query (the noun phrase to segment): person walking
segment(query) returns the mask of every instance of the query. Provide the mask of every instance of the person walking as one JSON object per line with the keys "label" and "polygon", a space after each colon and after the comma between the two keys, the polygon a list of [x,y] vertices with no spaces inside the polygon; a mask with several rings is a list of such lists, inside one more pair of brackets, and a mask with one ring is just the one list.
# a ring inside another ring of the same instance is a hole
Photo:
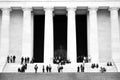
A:
{"label": "person walking", "polygon": [[34,68],[35,69],[35,73],[37,73],[38,68],[37,63]]}

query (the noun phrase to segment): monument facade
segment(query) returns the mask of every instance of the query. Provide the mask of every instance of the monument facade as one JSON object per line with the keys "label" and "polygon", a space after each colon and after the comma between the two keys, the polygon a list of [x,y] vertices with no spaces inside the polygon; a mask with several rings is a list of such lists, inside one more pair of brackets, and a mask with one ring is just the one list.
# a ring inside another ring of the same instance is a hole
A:
{"label": "monument facade", "polygon": [[22,56],[24,57],[28,57],[32,58],[34,54],[34,47],[33,49],[34,41],[34,15],[37,14],[41,14],[42,10],[45,16],[44,33],[44,51],[43,49],[44,54],[43,63],[47,64],[49,63],[53,64],[54,46],[54,38],[53,33],[54,35],[53,26],[53,17],[55,13],[53,13],[53,12],[58,10],[58,14],[59,13],[62,14],[62,12],[59,12],[59,10],[64,10],[66,11],[67,19],[67,58],[70,59],[72,65],[77,63],[77,52],[76,31],[76,21],[75,16],[77,13],[84,14],[87,16],[87,47],[88,53],[87,53],[91,58],[91,63],[99,63],[111,61],[117,63],[115,64],[120,63],[120,11],[120,1],[118,0],[73,0],[75,1],[69,0],[0,0],[0,62],[5,64],[6,58],[9,55],[16,55],[18,61]]}

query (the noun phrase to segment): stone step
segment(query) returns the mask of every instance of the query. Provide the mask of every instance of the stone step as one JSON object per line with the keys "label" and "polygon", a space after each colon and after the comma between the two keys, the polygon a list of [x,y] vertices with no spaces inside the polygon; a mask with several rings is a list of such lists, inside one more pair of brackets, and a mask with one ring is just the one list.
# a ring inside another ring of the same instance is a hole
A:
{"label": "stone step", "polygon": [[[23,66],[17,63],[8,63],[5,68],[4,71],[5,72],[17,72],[19,67]],[[65,64],[67,65],[63,65],[63,69],[64,67],[63,72],[77,72],[77,67],[81,65],[82,64],[71,64],[73,65],[69,64]],[[44,64],[40,63],[34,63],[34,64],[27,64],[28,67],[27,68],[26,72],[35,72],[34,68],[35,64],[37,64],[38,66],[38,72],[42,72],[42,69]],[[97,68],[92,69],[91,67],[91,63],[86,63],[85,66],[85,72],[100,72],[100,68],[101,67]],[[114,67],[116,66],[106,66],[105,62],[104,64],[102,63],[101,62],[100,66],[104,66],[106,68],[107,72],[117,72],[116,68]],[[55,64],[50,65],[52,66],[52,72],[58,72],[57,67],[59,66]],[[46,70],[46,66],[44,66],[45,68]]]}

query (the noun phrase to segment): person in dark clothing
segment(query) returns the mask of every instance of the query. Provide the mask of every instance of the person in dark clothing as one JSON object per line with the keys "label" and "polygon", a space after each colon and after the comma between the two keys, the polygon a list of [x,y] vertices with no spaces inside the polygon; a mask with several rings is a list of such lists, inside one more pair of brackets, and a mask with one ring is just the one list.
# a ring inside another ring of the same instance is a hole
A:
{"label": "person in dark clothing", "polygon": [[50,73],[52,68],[50,64],[49,63],[49,71]]}
{"label": "person in dark clothing", "polygon": [[24,64],[21,68],[21,72],[25,72],[26,68],[26,66]]}
{"label": "person in dark clothing", "polygon": [[21,60],[21,64],[23,64],[24,58],[22,56]]}
{"label": "person in dark clothing", "polygon": [[16,57],[14,54],[13,59],[13,63],[15,63]]}
{"label": "person in dark clothing", "polygon": [[49,66],[47,64],[46,68],[46,72],[50,71],[49,70]]}
{"label": "person in dark clothing", "polygon": [[35,73],[37,73],[38,68],[37,63],[34,68],[35,69]]}
{"label": "person in dark clothing", "polygon": [[10,60],[11,64],[13,61],[13,57],[11,55]]}
{"label": "person in dark clothing", "polygon": [[80,72],[80,67],[78,65],[77,70],[77,72]]}
{"label": "person in dark clothing", "polygon": [[44,74],[45,71],[44,64],[42,70]]}
{"label": "person in dark clothing", "polygon": [[112,62],[110,62],[110,66],[112,66]]}
{"label": "person in dark clothing", "polygon": [[25,66],[25,69],[27,69],[27,63],[23,66]]}
{"label": "person in dark clothing", "polygon": [[96,68],[100,67],[98,66],[100,65],[96,64]]}
{"label": "person in dark clothing", "polygon": [[107,66],[109,66],[109,62],[107,62]]}
{"label": "person in dark clothing", "polygon": [[21,72],[21,70],[22,69],[18,68],[18,72]]}
{"label": "person in dark clothing", "polygon": [[10,61],[10,57],[8,55],[7,57],[7,63],[11,62]]}
{"label": "person in dark clothing", "polygon": [[27,62],[27,58],[25,56],[25,65]]}
{"label": "person in dark clothing", "polygon": [[58,68],[58,74],[60,71],[60,65],[58,65],[57,70]]}
{"label": "person in dark clothing", "polygon": [[28,60],[31,58],[27,57],[27,63],[31,62]]}
{"label": "person in dark clothing", "polygon": [[94,67],[92,63],[91,66],[92,70]]}
{"label": "person in dark clothing", "polygon": [[82,68],[84,73],[85,67],[83,66]]}
{"label": "person in dark clothing", "polygon": [[81,68],[81,72],[84,72],[84,67],[81,63],[81,67],[79,68]]}

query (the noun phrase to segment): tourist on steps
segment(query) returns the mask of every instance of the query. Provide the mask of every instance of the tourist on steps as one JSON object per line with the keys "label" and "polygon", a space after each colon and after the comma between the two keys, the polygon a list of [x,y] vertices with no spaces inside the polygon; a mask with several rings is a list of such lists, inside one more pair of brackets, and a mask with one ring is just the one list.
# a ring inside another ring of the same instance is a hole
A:
{"label": "tourist on steps", "polygon": [[50,71],[49,70],[49,66],[47,64],[46,68],[46,72]]}
{"label": "tourist on steps", "polygon": [[13,63],[15,63],[16,57],[14,54],[13,59]]}
{"label": "tourist on steps", "polygon": [[42,70],[44,74],[45,71],[44,64]]}
{"label": "tourist on steps", "polygon": [[34,68],[35,69],[35,73],[37,73],[38,68],[37,63]]}
{"label": "tourist on steps", "polygon": [[80,72],[80,67],[78,65],[77,70],[77,72]]}
{"label": "tourist on steps", "polygon": [[49,71],[50,73],[52,68],[50,64],[49,63]]}

